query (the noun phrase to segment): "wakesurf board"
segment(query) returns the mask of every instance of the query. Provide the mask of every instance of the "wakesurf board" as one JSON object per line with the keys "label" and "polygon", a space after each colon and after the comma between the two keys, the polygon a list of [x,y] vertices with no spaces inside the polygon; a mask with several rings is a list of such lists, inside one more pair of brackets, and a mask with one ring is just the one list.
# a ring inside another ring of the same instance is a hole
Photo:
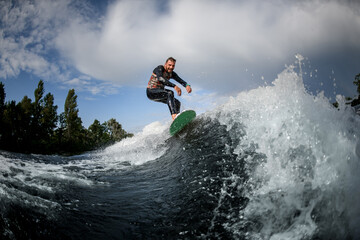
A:
{"label": "wakesurf board", "polygon": [[196,115],[195,111],[191,110],[185,110],[178,115],[172,123],[169,130],[170,131],[170,135],[173,136],[179,132],[187,125],[196,117]]}

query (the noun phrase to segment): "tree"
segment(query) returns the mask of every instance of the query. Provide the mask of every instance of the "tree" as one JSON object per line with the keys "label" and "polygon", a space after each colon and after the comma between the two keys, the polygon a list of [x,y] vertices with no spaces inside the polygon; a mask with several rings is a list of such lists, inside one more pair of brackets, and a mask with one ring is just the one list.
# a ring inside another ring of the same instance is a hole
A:
{"label": "tree", "polygon": [[65,142],[66,140],[67,150],[71,150],[75,151],[80,148],[83,143],[83,132],[82,121],[80,117],[78,116],[79,110],[77,107],[77,96],[74,89],[69,90],[65,103],[64,108],[65,127],[64,138]]}
{"label": "tree", "polygon": [[43,104],[44,84],[45,83],[41,80],[40,80],[37,87],[34,92],[35,101],[33,103],[32,115],[31,126],[32,144],[32,148],[35,149],[39,149],[39,143],[44,135],[40,120],[41,119],[41,115]]}
{"label": "tree", "polygon": [[352,105],[350,106],[356,106],[360,104],[360,73],[355,76],[355,81],[353,82],[355,86],[356,85],[357,86],[357,90],[358,94],[359,94],[357,98],[353,99],[350,104]]}
{"label": "tree", "polygon": [[59,125],[57,129],[55,130],[54,134],[54,138],[55,142],[54,143],[57,147],[58,152],[61,149],[63,145],[63,139],[64,131],[66,127],[65,117],[65,113],[63,111],[58,117],[58,121]]}
{"label": "tree", "polygon": [[114,118],[102,124],[97,120],[87,129],[82,126],[82,122],[79,116],[79,110],[77,104],[77,96],[74,89],[69,90],[64,106],[64,112],[57,116],[57,106],[54,105],[54,96],[49,92],[44,98],[44,82],[40,80],[37,87],[34,92],[35,100],[34,102],[26,96],[18,103],[12,101],[5,103],[5,91],[4,86],[0,81],[0,149],[19,152],[52,154],[50,153],[75,154],[105,146],[132,135],[123,130],[121,125]]}
{"label": "tree", "polygon": [[5,107],[3,119],[3,126],[5,130],[4,132],[2,144],[2,148],[3,147],[12,151],[19,151],[19,135],[20,131],[19,110],[19,105],[17,105],[15,101],[10,101],[12,102],[7,103]]}
{"label": "tree", "polygon": [[82,123],[82,122],[78,114],[79,111],[77,107],[77,96],[74,89],[70,89],[68,93],[65,103],[64,108],[65,123],[66,125],[65,129],[66,133],[65,133],[67,138],[69,139],[73,136],[74,136],[78,135],[81,129]]}
{"label": "tree", "polygon": [[357,87],[357,91],[360,96],[360,73],[355,76],[355,81],[353,82]]}
{"label": "tree", "polygon": [[90,141],[93,149],[109,144],[109,143],[111,140],[110,136],[107,132],[106,130],[107,128],[105,124],[100,124],[100,122],[96,119],[95,119],[92,125],[90,125],[88,129]]}
{"label": "tree", "polygon": [[57,125],[58,118],[57,111],[57,106],[54,105],[54,96],[50,93],[48,93],[44,98],[43,107],[42,105],[40,117],[41,135],[41,144],[43,148],[43,150],[50,151],[54,144],[55,140],[55,129]]}
{"label": "tree", "polygon": [[96,149],[96,148],[105,146],[121,140],[127,137],[130,137],[134,135],[128,133],[123,129],[122,128],[121,124],[117,122],[114,118],[113,118],[108,121],[102,124],[97,120],[95,120],[93,124],[90,126],[88,130],[89,136],[91,140],[92,145],[92,149]]}
{"label": "tree", "polygon": [[41,125],[45,132],[48,137],[49,137],[54,134],[53,133],[57,123],[58,118],[57,113],[57,106],[54,106],[54,96],[50,93],[49,93],[45,96],[44,101],[44,105],[41,112],[41,117],[40,121]]}
{"label": "tree", "polygon": [[0,117],[2,117],[4,111],[5,105],[5,99],[6,95],[4,85],[1,81],[0,84]]}
{"label": "tree", "polygon": [[119,141],[126,137],[127,137],[127,135],[126,131],[122,129],[122,125],[116,121],[117,120],[113,118],[109,120],[108,120],[106,124],[107,124],[108,130],[112,139],[115,141]]}
{"label": "tree", "polygon": [[33,110],[32,100],[26,96],[25,95],[23,99],[22,100],[18,105],[20,126],[20,129],[18,138],[21,139],[23,149],[26,151],[31,149],[31,141],[33,132],[31,129],[31,125]]}
{"label": "tree", "polygon": [[4,85],[1,81],[0,84],[0,145],[3,139],[4,129],[3,121],[3,117],[5,108],[5,99],[6,95]]}
{"label": "tree", "polygon": [[[357,86],[357,91],[358,95],[357,98],[346,97],[346,104],[350,104],[352,107],[356,106],[360,104],[360,73],[355,76],[355,80],[353,82],[354,85]],[[335,102],[334,101],[333,105],[336,109],[337,108],[339,107],[339,103]]]}
{"label": "tree", "polygon": [[41,80],[40,80],[37,87],[34,92],[35,100],[33,104],[34,107],[33,112],[33,123],[36,128],[40,127],[40,122],[41,114],[43,103],[44,86],[44,82]]}

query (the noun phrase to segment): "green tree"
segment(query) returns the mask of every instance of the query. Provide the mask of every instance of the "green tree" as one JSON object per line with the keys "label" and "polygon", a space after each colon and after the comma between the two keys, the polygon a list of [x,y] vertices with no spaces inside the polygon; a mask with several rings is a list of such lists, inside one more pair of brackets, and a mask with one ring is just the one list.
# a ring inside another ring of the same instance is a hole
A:
{"label": "green tree", "polygon": [[95,119],[92,125],[89,126],[88,130],[91,143],[93,149],[109,144],[109,143],[111,140],[110,136],[107,132],[106,130],[107,128],[105,124],[100,124],[100,122],[96,119]]}
{"label": "green tree", "polygon": [[26,96],[22,99],[22,100],[18,105],[19,114],[20,128],[19,134],[18,138],[20,138],[22,143],[22,148],[26,151],[30,151],[31,149],[31,138],[32,140],[31,122],[32,118],[33,110],[32,100]]}
{"label": "green tree", "polygon": [[[354,85],[357,86],[357,91],[358,95],[357,98],[346,97],[346,104],[350,104],[352,106],[356,106],[360,104],[360,73],[355,76],[355,80],[353,82]],[[339,103],[335,102],[334,101],[333,105],[336,109],[337,108],[339,107]]]}
{"label": "green tree", "polygon": [[1,81],[0,83],[0,146],[2,145],[4,130],[3,118],[5,107],[5,98],[6,96],[4,84]]}
{"label": "green tree", "polygon": [[78,116],[79,110],[77,107],[77,96],[74,89],[70,89],[68,93],[65,103],[64,108],[65,128],[64,135],[64,139],[66,142],[67,147],[66,145],[67,150],[72,150],[76,151],[80,149],[82,144],[83,133],[82,121],[80,117]]}
{"label": "green tree", "polygon": [[360,73],[355,76],[355,81],[353,82],[355,86],[357,86],[358,97],[352,100],[354,101],[351,102],[351,106],[356,106],[360,104]]}
{"label": "green tree", "polygon": [[111,137],[114,141],[118,141],[122,140],[122,139],[127,137],[127,134],[125,130],[123,129],[121,124],[116,121],[117,120],[113,118],[109,120],[108,120],[106,124]]}
{"label": "green tree", "polygon": [[43,106],[44,85],[44,81],[40,80],[37,87],[34,92],[35,101],[33,103],[32,113],[31,128],[31,134],[32,138],[31,148],[36,152],[40,150],[41,149],[40,144],[41,140],[44,136],[44,132],[41,125],[41,114]]}
{"label": "green tree", "polygon": [[46,134],[49,138],[52,135],[57,124],[58,117],[57,114],[57,109],[58,107],[54,105],[54,96],[50,93],[49,93],[45,96],[44,101],[44,105],[42,109],[40,123]]}
{"label": "green tree", "polygon": [[355,81],[353,82],[357,87],[357,91],[360,96],[360,73],[355,76]]}
{"label": "green tree", "polygon": [[26,96],[25,95],[20,103],[21,108],[22,108],[24,113],[28,119],[30,123],[30,119],[33,111],[32,106],[32,100]]}
{"label": "green tree", "polygon": [[79,110],[77,104],[77,96],[74,89],[69,90],[64,106],[64,112],[57,116],[57,106],[54,105],[54,96],[49,92],[44,98],[44,82],[40,80],[37,87],[34,92],[35,100],[34,102],[26,96],[17,105],[15,101],[5,102],[5,90],[4,86],[0,81],[0,149],[22,152],[45,153],[53,153],[74,154],[108,145],[123,138],[132,136],[132,134],[127,133],[114,118],[102,124],[97,120],[87,129],[82,126],[82,122],[79,116]]}
{"label": "green tree", "polygon": [[40,121],[40,125],[42,130],[41,132],[42,144],[41,144],[44,150],[49,151],[52,149],[55,141],[55,129],[57,125],[58,118],[57,111],[57,107],[54,103],[54,96],[50,93],[48,93],[44,98],[44,104],[42,107],[40,117],[41,115]]}
{"label": "green tree", "polygon": [[3,122],[5,131],[3,137],[3,148],[6,149],[13,151],[19,151],[20,144],[19,140],[22,140],[19,138],[20,132],[19,109],[19,105],[17,105],[15,101],[11,101],[5,105],[4,115],[3,118]]}
{"label": "green tree", "polygon": [[4,84],[1,81],[0,84],[0,117],[2,117],[4,111],[5,105],[5,98],[6,96]]}
{"label": "green tree", "polygon": [[64,132],[66,127],[65,117],[65,113],[63,111],[58,117],[58,122],[59,124],[57,128],[54,133],[54,143],[56,146],[57,147],[52,149],[56,149],[59,152],[61,152],[63,145],[64,136]]}
{"label": "green tree", "polygon": [[34,92],[35,100],[33,104],[33,122],[36,128],[40,127],[40,121],[42,108],[43,104],[44,86],[44,82],[41,80],[40,80],[37,87]]}
{"label": "green tree", "polygon": [[77,107],[77,96],[74,89],[70,89],[68,93],[65,103],[64,108],[64,114],[66,127],[65,128],[66,134],[65,132],[67,139],[71,139],[72,136],[78,136],[82,128],[82,122],[80,117],[78,116],[79,110]]}

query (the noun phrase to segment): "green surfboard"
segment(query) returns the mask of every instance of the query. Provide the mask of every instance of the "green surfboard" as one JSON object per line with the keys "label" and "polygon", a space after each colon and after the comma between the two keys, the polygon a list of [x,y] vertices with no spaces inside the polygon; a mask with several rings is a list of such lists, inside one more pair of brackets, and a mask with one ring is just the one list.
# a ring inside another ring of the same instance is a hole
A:
{"label": "green surfboard", "polygon": [[169,131],[170,131],[170,135],[173,136],[180,131],[189,123],[196,117],[196,115],[195,111],[191,110],[188,110],[184,111],[177,116],[171,125]]}

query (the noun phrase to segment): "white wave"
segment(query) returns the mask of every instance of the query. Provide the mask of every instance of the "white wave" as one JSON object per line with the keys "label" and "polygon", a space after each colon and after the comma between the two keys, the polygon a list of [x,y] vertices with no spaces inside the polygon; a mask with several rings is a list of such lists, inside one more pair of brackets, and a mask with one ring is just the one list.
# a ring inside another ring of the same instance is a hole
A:
{"label": "white wave", "polygon": [[[51,198],[56,193],[68,187],[69,183],[73,186],[87,187],[93,185],[93,181],[89,179],[83,174],[69,170],[65,165],[45,163],[32,158],[30,155],[26,155],[26,160],[23,159],[24,156],[20,154],[12,154],[3,152],[0,156],[0,162],[1,166],[0,173],[0,199],[2,203],[8,202],[19,203],[21,206],[30,208],[43,213],[48,217],[52,217],[52,212],[48,210],[55,210],[61,207],[61,205]],[[42,157],[46,160],[46,155]]]}
{"label": "white wave", "polygon": [[168,131],[169,123],[154,122],[144,127],[144,128],[141,132],[137,133],[131,138],[127,138],[101,151],[88,155],[87,159],[76,161],[69,163],[69,166],[80,167],[82,172],[86,172],[90,173],[97,172],[118,171],[134,165],[141,165],[145,163],[156,159],[163,155],[167,149],[166,142],[165,142],[170,136]]}
{"label": "white wave", "polygon": [[[360,236],[358,225],[360,221],[360,191],[358,187],[360,182],[360,119],[351,108],[340,102],[340,109],[336,109],[322,93],[314,96],[306,92],[301,75],[294,72],[294,67],[290,66],[281,73],[271,86],[262,87],[246,92],[242,92],[212,113],[222,124],[226,125],[229,131],[237,124],[242,124],[245,128],[246,134],[241,140],[235,151],[241,157],[244,150],[255,146],[257,152],[264,155],[263,159],[252,169],[254,158],[247,157],[249,179],[245,187],[249,203],[242,213],[242,217],[250,222],[257,222],[258,226],[247,234],[255,239],[302,239],[315,235],[320,228],[322,236],[328,232],[328,237],[337,238],[348,236],[355,238]],[[240,225],[235,224],[228,226],[231,231],[236,232]],[[238,220],[243,223],[243,218]],[[337,99],[342,100],[339,95]]]}
{"label": "white wave", "polygon": [[108,161],[123,162],[127,162],[133,165],[140,165],[144,163],[155,159],[161,156],[167,149],[165,142],[169,137],[168,128],[169,128],[168,124],[164,124],[160,122],[154,122],[144,127],[143,131],[133,136],[135,137],[125,139],[114,145],[107,148],[103,153],[103,159]]}

